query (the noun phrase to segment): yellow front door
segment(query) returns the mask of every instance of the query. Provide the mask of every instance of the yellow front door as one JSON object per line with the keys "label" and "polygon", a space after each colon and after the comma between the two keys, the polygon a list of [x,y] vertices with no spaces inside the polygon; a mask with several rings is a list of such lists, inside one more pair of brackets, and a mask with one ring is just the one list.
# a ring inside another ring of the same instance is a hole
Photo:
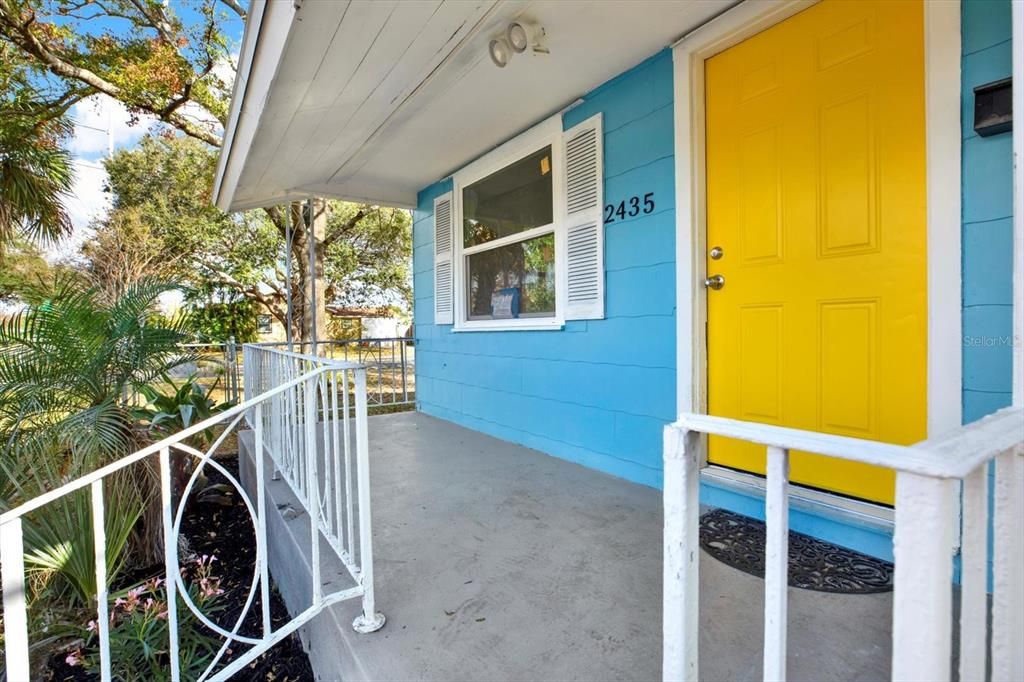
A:
{"label": "yellow front door", "polygon": [[[900,0],[854,2],[825,0],[706,61],[707,272],[724,278],[723,287],[707,290],[709,414],[901,444],[914,443],[926,436],[926,236],[925,131],[922,3]],[[804,453],[792,453],[791,475],[793,482],[891,505],[895,493],[890,471]],[[708,445],[710,462],[757,473],[764,472],[764,448],[713,437]]]}

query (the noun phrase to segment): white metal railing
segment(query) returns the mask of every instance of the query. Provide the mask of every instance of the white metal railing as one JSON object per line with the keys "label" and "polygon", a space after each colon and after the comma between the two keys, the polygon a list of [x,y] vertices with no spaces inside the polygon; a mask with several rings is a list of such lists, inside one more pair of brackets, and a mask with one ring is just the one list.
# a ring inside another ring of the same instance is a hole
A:
{"label": "white metal railing", "polygon": [[[282,477],[307,510],[317,509],[319,531],[355,579],[366,577],[365,612],[353,625],[359,632],[372,632],[383,626],[383,617],[373,611],[371,524],[369,501],[367,411],[367,369],[362,365],[293,352],[261,344],[248,344],[243,347],[244,384],[246,395],[284,384],[319,368],[316,381],[301,382],[271,398],[267,410],[249,415],[251,428],[262,426],[264,446],[275,464],[274,478]],[[313,549],[314,592],[319,590],[318,546]]]}
{"label": "white metal railing", "polygon": [[[959,529],[962,561],[959,656],[959,680],[984,680],[991,653],[991,680],[1013,682],[1024,680],[1024,408],[1009,408],[941,437],[908,447],[697,414],[685,414],[665,430],[664,471],[664,564],[663,679],[668,680],[698,680],[699,598],[699,474],[705,462],[705,435],[733,438],[765,446],[767,453],[765,578],[763,671],[765,680],[786,680],[787,628],[789,451],[798,450],[892,469],[896,471],[892,676],[894,680],[950,680],[953,666],[953,536]],[[989,480],[991,467],[995,469],[991,612],[991,631],[988,625],[988,578]]]}
{"label": "white metal railing", "polygon": [[186,351],[197,355],[199,359],[194,370],[201,375],[210,373],[210,369],[215,369],[222,380],[221,386],[227,399],[238,402],[242,393],[238,368],[238,354],[239,346],[232,335],[226,342],[190,343],[183,344],[179,346]]}
{"label": "white metal railing", "polygon": [[290,350],[331,360],[354,361],[367,368],[367,396],[370,409],[382,407],[411,406],[415,404],[415,350],[414,339],[405,337],[380,337],[382,338],[335,339],[319,341],[315,345],[310,342],[262,342],[248,345],[279,350]]}
{"label": "white metal railing", "polygon": [[[0,559],[3,569],[3,618],[7,680],[30,680],[28,612],[22,523],[26,516],[76,491],[90,489],[93,513],[93,536],[97,588],[97,629],[102,680],[111,680],[110,628],[108,618],[108,582],[104,525],[104,479],[154,457],[158,459],[164,545],[170,679],[180,680],[178,599],[206,626],[224,641],[199,679],[226,680],[333,603],[361,597],[363,610],[353,626],[363,633],[381,628],[385,617],[375,611],[374,601],[365,381],[365,369],[352,363],[326,362],[291,356],[267,374],[254,374],[255,383],[246,382],[247,399],[237,406],[12,509],[0,515]],[[180,569],[178,547],[186,502],[205,466],[219,471],[236,489],[251,515],[257,546],[253,576],[242,611],[230,628],[216,623],[191,600]],[[312,604],[276,630],[271,624],[264,451],[285,477],[311,517]],[[255,443],[255,501],[246,492],[238,480],[212,457],[217,449],[245,418],[252,429]],[[324,594],[320,571],[320,535],[335,550],[353,578],[354,586]],[[179,494],[172,489],[172,462],[174,457],[194,457],[196,467]],[[331,403],[324,387],[337,387],[340,375],[351,381],[355,404],[350,412],[346,390],[344,412],[339,414],[336,401]],[[261,636],[240,635],[240,629],[260,591]],[[190,437],[222,424],[225,428],[205,453],[186,444]],[[250,645],[227,664],[220,663],[231,646]],[[264,364],[246,362],[246,373]],[[344,443],[338,439],[339,428],[345,433]],[[338,465],[343,453],[344,470]]]}

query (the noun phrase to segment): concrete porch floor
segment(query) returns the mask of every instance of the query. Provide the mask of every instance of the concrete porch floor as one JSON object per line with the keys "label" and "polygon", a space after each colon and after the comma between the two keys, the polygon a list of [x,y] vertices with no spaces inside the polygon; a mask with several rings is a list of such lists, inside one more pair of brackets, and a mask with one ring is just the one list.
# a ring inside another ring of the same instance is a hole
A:
{"label": "concrete porch floor", "polygon": [[[383,680],[660,680],[661,642],[662,521],[661,493],[418,413],[370,417],[370,448],[377,606],[389,619],[383,631],[357,636],[348,626],[359,611],[359,602],[341,603],[312,622],[305,636],[314,662],[340,656],[336,674],[322,668],[321,676]],[[891,595],[836,595],[789,589],[789,678],[795,680],[881,680],[889,677]],[[707,680],[761,680],[763,582],[701,554],[701,678]],[[289,557],[271,561],[279,585],[281,565],[297,565]],[[271,491],[276,508],[282,493]],[[309,538],[296,527],[296,537]]]}

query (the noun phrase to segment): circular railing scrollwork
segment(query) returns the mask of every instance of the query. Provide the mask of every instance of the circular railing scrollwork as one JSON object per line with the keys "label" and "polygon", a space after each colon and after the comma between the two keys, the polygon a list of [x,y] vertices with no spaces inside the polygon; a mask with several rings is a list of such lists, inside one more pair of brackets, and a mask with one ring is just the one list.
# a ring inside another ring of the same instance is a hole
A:
{"label": "circular railing scrollwork", "polygon": [[176,508],[172,527],[174,546],[178,548],[182,521],[189,498],[205,466],[209,466],[221,474],[238,493],[248,513],[256,540],[256,557],[253,568],[253,572],[245,602],[231,629],[227,630],[210,619],[193,601],[183,578],[179,555],[175,552],[174,579],[178,594],[186,606],[203,625],[224,638],[224,642],[204,672],[198,679],[203,680],[210,676],[233,642],[254,645],[260,645],[271,633],[266,631],[261,639],[239,634],[240,629],[251,610],[260,584],[260,568],[266,558],[266,548],[258,533],[259,522],[256,510],[244,488],[234,475],[212,457],[227,437],[236,429],[245,413],[240,413],[224,430],[205,453],[183,443],[175,443],[170,447],[194,458],[196,464],[186,484],[182,490]]}

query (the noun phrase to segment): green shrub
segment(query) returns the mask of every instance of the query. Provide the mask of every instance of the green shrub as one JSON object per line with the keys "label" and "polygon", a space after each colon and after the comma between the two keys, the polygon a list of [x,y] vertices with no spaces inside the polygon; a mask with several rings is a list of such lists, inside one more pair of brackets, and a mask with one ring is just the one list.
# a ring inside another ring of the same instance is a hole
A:
{"label": "green shrub", "polygon": [[[155,441],[171,435],[233,407],[234,401],[218,403],[211,397],[221,378],[216,379],[209,389],[205,389],[197,382],[197,377],[194,373],[179,386],[167,374],[162,377],[163,384],[172,390],[168,393],[162,393],[152,385],[139,386],[139,391],[147,401],[145,406],[133,410],[133,415],[138,422],[147,427]],[[214,435],[212,429],[207,429],[192,436],[189,443],[197,447],[203,447],[211,443]]]}
{"label": "green shrub", "polygon": [[258,312],[255,305],[249,300],[242,299],[231,302],[206,302],[193,304],[189,309],[192,327],[198,339],[205,342],[220,343],[227,342],[232,336],[237,343],[249,343],[258,341]]}

